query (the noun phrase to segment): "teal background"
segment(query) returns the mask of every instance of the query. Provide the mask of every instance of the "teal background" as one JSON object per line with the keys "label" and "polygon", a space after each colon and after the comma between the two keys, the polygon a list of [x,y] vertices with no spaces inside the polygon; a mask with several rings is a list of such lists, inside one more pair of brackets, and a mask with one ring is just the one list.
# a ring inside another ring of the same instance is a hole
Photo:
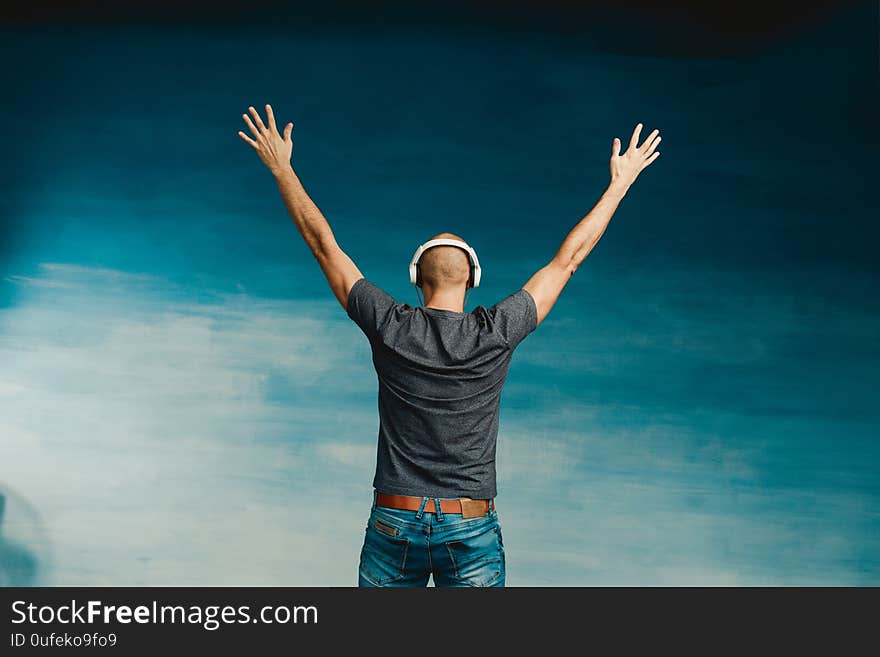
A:
{"label": "teal background", "polygon": [[468,304],[490,305],[523,285],[604,190],[612,137],[627,138],[636,122],[663,130],[662,155],[629,192],[602,241],[574,277],[549,317],[517,350],[502,402],[498,510],[505,533],[509,585],[880,584],[880,446],[877,441],[880,314],[876,291],[878,104],[876,7],[861,4],[742,53],[619,52],[598,31],[566,32],[397,24],[363,31],[352,24],[168,26],[3,26],[3,158],[0,171],[0,482],[8,503],[0,532],[0,568],[10,582],[81,585],[353,585],[371,491],[377,425],[376,384],[366,340],[344,314],[285,212],[269,174],[236,135],[245,107],[272,102],[280,121],[294,120],[294,165],[346,249],[367,277],[403,302],[418,303],[407,278],[407,263],[418,243],[441,230],[462,234],[479,252],[485,279]]}

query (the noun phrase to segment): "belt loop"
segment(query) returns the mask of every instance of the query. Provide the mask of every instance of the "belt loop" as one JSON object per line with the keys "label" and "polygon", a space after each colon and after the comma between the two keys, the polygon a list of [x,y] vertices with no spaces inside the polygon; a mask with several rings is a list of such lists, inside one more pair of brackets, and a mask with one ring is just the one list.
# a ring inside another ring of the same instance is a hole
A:
{"label": "belt loop", "polygon": [[443,522],[444,518],[441,507],[439,498],[434,498],[435,507],[435,511],[437,518],[437,522]]}
{"label": "belt loop", "polygon": [[428,499],[427,497],[423,497],[419,508],[416,514],[416,519],[421,519],[423,516],[425,506]]}

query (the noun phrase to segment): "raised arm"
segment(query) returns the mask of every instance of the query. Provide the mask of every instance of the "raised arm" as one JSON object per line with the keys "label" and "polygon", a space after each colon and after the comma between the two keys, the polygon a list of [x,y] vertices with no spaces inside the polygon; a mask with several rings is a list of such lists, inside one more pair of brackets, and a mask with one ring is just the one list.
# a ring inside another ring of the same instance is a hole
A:
{"label": "raised arm", "polygon": [[342,307],[346,309],[349,292],[354,283],[363,276],[355,264],[337,243],[329,223],[308,195],[291,165],[293,123],[287,123],[282,134],[278,132],[272,108],[268,103],[265,107],[268,126],[264,124],[259,114],[253,106],[249,108],[250,116],[243,114],[243,118],[253,138],[239,130],[238,135],[256,150],[260,158],[273,174],[285,204],[296,226],[321,267],[334,294]]}
{"label": "raised arm", "polygon": [[594,207],[568,234],[554,258],[545,266],[533,275],[524,287],[535,300],[539,323],[545,318],[573,273],[592,250],[603,234],[620,202],[641,171],[651,164],[661,153],[655,150],[661,139],[658,130],[654,130],[641,145],[637,145],[642,126],[640,122],[634,129],[627,151],[620,155],[621,142],[618,138],[614,138],[610,166],[611,179],[608,187]]}

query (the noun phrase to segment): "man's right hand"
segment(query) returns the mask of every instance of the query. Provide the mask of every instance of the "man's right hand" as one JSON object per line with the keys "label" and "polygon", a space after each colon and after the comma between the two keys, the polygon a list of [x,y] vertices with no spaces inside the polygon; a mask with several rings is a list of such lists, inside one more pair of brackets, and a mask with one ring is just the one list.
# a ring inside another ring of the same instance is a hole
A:
{"label": "man's right hand", "polygon": [[244,113],[242,117],[251,132],[253,138],[246,135],[243,131],[239,131],[238,135],[256,150],[260,158],[276,178],[290,169],[290,161],[293,147],[291,133],[292,135],[293,123],[288,123],[285,127],[282,135],[277,128],[273,111],[270,105],[265,105],[268,126],[264,124],[260,115],[253,106],[249,107],[249,111],[253,118]]}
{"label": "man's right hand", "polygon": [[594,207],[569,233],[553,260],[533,275],[524,287],[534,299],[539,323],[543,320],[556,302],[559,295],[576,269],[592,250],[603,234],[618,205],[638,175],[660,155],[656,148],[660,141],[659,130],[654,130],[639,147],[638,140],[643,125],[639,123],[634,130],[627,151],[620,155],[620,139],[614,138],[610,163],[611,181],[609,187]]}
{"label": "man's right hand", "polygon": [[620,153],[621,145],[620,139],[614,137],[612,149],[612,156],[610,161],[611,185],[625,190],[635,181],[639,174],[659,156],[660,152],[655,150],[661,140],[659,130],[655,129],[645,140],[641,146],[637,145],[643,124],[639,123],[635,128],[630,140],[628,149],[622,154]]}

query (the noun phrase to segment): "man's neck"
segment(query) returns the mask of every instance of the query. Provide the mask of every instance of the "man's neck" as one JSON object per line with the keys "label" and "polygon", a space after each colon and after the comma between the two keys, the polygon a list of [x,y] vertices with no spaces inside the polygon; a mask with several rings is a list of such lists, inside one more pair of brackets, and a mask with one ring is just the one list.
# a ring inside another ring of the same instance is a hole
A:
{"label": "man's neck", "polygon": [[425,307],[434,309],[451,311],[456,312],[463,312],[463,300],[458,292],[454,292],[444,293],[439,291],[425,297]]}

